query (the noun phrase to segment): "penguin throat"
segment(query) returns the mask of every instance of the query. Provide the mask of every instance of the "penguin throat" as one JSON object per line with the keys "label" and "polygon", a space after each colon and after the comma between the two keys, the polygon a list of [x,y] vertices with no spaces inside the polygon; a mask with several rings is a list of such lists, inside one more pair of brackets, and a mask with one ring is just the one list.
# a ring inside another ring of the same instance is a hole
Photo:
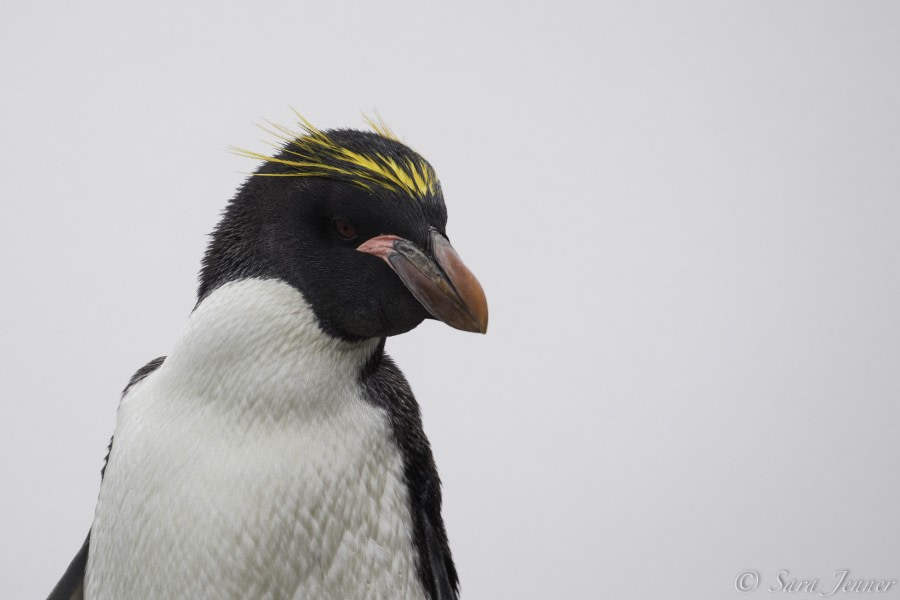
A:
{"label": "penguin throat", "polygon": [[381,339],[371,339],[354,342],[343,341],[324,332],[319,326],[312,309],[297,289],[280,280],[250,278],[228,282],[211,292],[195,309],[175,346],[162,367],[166,375],[160,378],[176,388],[180,395],[189,394],[193,401],[209,402],[243,411],[253,411],[263,407],[269,416],[329,409],[329,400],[356,395],[354,388],[364,367],[377,354]]}

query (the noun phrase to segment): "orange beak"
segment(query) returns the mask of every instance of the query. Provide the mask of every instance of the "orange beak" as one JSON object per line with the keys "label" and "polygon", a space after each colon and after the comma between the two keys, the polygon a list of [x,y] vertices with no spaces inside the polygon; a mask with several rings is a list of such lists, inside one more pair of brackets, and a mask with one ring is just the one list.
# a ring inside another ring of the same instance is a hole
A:
{"label": "orange beak", "polygon": [[394,235],[383,235],[372,238],[360,245],[356,250],[383,258],[413,295],[431,315],[455,328],[471,332],[486,333],[488,321],[487,301],[480,283],[462,261],[447,239],[432,228],[431,235],[431,247],[433,258],[409,241]]}

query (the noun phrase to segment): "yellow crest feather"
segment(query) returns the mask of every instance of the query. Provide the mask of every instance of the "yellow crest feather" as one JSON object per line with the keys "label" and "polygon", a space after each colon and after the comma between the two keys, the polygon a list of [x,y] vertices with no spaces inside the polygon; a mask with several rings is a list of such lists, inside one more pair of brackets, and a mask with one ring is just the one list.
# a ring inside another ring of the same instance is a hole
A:
{"label": "yellow crest feather", "polygon": [[[266,132],[281,141],[283,145],[271,144],[282,152],[273,158],[260,153],[238,148],[231,149],[238,155],[291,167],[291,171],[280,173],[255,173],[260,176],[335,177],[346,180],[369,191],[380,188],[395,192],[404,192],[416,198],[424,199],[434,195],[440,187],[432,167],[417,154],[404,145],[402,154],[374,149],[370,151],[353,150],[339,143],[332,135],[317,128],[298,112],[292,108],[299,121],[300,131],[294,131],[289,128],[266,121],[268,127],[259,126]],[[363,119],[375,133],[388,140],[403,144],[376,111],[374,120],[364,114]]]}

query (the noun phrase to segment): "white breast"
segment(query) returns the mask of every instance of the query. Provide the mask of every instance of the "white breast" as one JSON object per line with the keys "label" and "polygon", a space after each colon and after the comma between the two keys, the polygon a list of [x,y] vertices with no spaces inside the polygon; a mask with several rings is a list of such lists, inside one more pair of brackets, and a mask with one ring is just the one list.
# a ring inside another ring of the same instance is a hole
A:
{"label": "white breast", "polygon": [[403,483],[402,460],[391,438],[386,414],[361,399],[357,383],[358,370],[374,349],[374,340],[351,345],[322,334],[308,305],[294,288],[276,280],[252,280],[229,283],[214,292],[194,311],[180,340],[161,367],[132,389],[121,403],[114,441],[93,524],[85,585],[87,599],[154,598],[424,598],[417,576],[407,492]]}

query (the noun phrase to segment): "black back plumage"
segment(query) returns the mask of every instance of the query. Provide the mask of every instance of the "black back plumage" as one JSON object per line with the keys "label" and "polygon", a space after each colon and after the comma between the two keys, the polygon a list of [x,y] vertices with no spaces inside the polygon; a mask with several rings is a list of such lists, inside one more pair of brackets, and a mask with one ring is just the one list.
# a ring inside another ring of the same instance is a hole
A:
{"label": "black back plumage", "polygon": [[405,377],[390,357],[383,352],[384,339],[362,372],[360,379],[366,400],[388,413],[395,442],[402,456],[413,524],[413,539],[418,559],[418,572],[424,588],[432,600],[450,600],[458,597],[458,576],[452,557],[441,513],[441,485],[431,448],[423,429],[419,406]]}

